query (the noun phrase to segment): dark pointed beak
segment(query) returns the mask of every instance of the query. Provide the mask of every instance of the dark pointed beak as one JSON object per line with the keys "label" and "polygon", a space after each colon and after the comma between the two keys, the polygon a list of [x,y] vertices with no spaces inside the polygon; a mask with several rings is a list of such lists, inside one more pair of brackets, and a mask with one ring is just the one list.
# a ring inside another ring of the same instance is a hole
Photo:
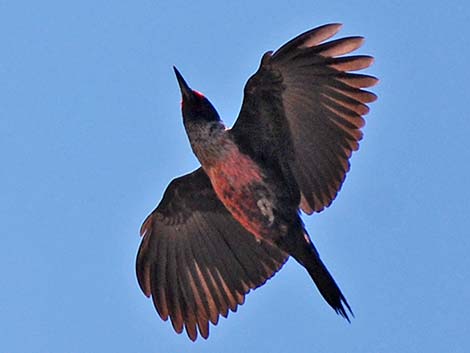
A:
{"label": "dark pointed beak", "polygon": [[191,99],[191,98],[194,94],[192,90],[186,82],[183,77],[174,65],[173,67],[174,71],[180,88],[183,99],[187,100]]}

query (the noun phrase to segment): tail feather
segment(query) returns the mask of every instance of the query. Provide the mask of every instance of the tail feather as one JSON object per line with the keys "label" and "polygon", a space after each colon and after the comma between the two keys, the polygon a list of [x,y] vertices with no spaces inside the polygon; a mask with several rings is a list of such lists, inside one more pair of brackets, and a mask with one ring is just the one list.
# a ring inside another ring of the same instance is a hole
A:
{"label": "tail feather", "polygon": [[349,304],[338,286],[326,267],[318,256],[311,256],[309,261],[305,263],[302,263],[310,275],[322,296],[335,311],[338,314],[345,318],[349,323],[350,321],[347,311],[354,317],[354,315]]}
{"label": "tail feather", "polygon": [[350,306],[340,289],[324,264],[321,260],[318,253],[305,230],[303,236],[304,241],[300,244],[298,243],[289,253],[304,267],[305,267],[318,289],[320,293],[327,302],[335,311],[335,312],[343,317],[350,323],[350,319],[348,313],[354,318],[354,314]]}

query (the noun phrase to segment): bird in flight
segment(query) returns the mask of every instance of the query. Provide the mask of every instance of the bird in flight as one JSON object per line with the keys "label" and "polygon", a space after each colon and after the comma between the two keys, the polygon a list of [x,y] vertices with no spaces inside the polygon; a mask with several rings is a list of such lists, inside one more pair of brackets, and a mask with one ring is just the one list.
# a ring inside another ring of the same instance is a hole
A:
{"label": "bird in flight", "polygon": [[277,49],[263,54],[258,71],[246,82],[241,110],[233,128],[226,127],[213,106],[203,94],[190,88],[178,70],[174,68],[182,96],[181,106],[184,125],[193,151],[202,166],[191,173],[174,179],[168,186],[160,203],[144,222],[141,229],[142,240],[137,256],[136,269],[139,285],[146,296],[151,297],[158,313],[163,320],[170,319],[175,331],[180,334],[184,328],[193,342],[199,334],[206,339],[209,334],[209,321],[216,326],[220,315],[227,317],[229,310],[235,312],[249,291],[262,285],[278,271],[290,256],[306,269],[322,296],[331,307],[348,321],[352,311],[345,297],[322,261],[300,217],[300,211],[310,215],[329,206],[335,198],[350,168],[349,159],[353,151],[357,150],[362,137],[363,117],[370,110],[366,104],[375,101],[376,95],[363,89],[373,86],[378,80],[370,75],[351,73],[371,66],[373,58],[365,55],[343,56],[361,47],[363,37],[349,37],[327,41],[340,30],[341,24],[328,24],[303,33]]}

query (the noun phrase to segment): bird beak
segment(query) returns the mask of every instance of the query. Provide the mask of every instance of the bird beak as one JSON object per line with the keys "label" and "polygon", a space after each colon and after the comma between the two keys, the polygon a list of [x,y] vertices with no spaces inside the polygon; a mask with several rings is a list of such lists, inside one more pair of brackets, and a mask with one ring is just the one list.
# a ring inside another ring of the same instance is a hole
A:
{"label": "bird beak", "polygon": [[183,77],[174,65],[173,67],[174,71],[180,88],[183,99],[184,100],[190,100],[193,96],[194,94],[192,90],[186,82]]}

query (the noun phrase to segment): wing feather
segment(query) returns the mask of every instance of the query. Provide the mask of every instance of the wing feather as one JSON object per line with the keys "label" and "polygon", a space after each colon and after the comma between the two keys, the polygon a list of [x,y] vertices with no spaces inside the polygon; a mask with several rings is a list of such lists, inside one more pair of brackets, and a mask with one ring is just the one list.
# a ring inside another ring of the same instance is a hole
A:
{"label": "wing feather", "polygon": [[177,272],[178,267],[176,259],[176,244],[173,233],[172,236],[168,239],[168,246],[167,259],[163,261],[167,262],[166,270],[167,274],[166,291],[166,298],[168,299],[169,309],[169,314],[174,330],[178,333],[182,333],[184,322],[188,320],[187,310],[183,316],[184,306],[181,291],[179,287],[179,280]]}
{"label": "wing feather", "polygon": [[216,325],[220,314],[226,318],[229,310],[234,311],[243,303],[248,292],[264,283],[280,269],[287,259],[288,255],[273,245],[263,241],[259,242],[234,219],[217,198],[206,175],[201,168],[192,173],[173,180],[168,187],[160,204],[145,221],[141,229],[142,239],[136,262],[136,268],[139,285],[146,296],[151,296],[158,313],[163,320],[170,318],[174,330],[179,333],[185,329],[190,339],[195,341],[199,333],[204,338],[209,337],[209,322]]}
{"label": "wing feather", "polygon": [[365,123],[363,116],[369,112],[368,104],[377,99],[376,95],[363,89],[375,85],[378,81],[375,77],[351,72],[368,68],[373,62],[373,57],[365,55],[347,55],[360,47],[365,39],[361,37],[348,37],[324,42],[338,32],[341,24],[329,24],[309,31],[298,36],[273,53],[269,52],[264,55],[259,70],[247,81],[243,103],[239,116],[231,131],[232,135],[246,153],[261,161],[268,159],[277,161],[284,175],[285,183],[291,188],[297,188],[300,195],[299,207],[307,213],[318,212],[331,204],[340,189],[350,167],[349,160],[353,151],[359,149],[359,142],[363,136],[361,129]]}

